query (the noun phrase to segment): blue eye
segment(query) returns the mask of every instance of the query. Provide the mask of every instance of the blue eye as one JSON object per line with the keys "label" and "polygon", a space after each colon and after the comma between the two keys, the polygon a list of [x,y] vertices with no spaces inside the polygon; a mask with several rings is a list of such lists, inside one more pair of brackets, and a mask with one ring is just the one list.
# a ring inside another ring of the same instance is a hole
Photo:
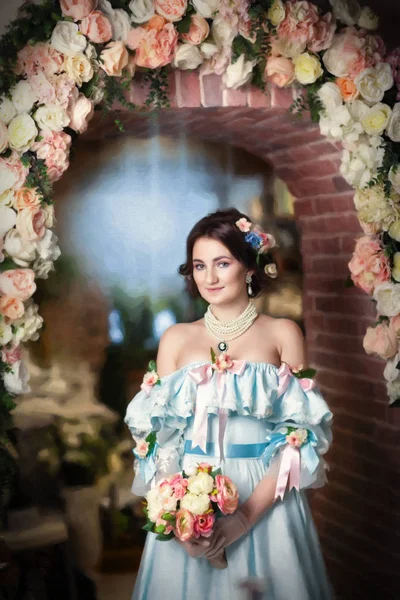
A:
{"label": "blue eye", "polygon": [[202,270],[201,267],[205,266],[201,264],[195,264],[194,267],[195,270]]}
{"label": "blue eye", "polygon": [[231,266],[230,265],[230,263],[223,261],[217,264],[219,265],[217,266],[224,265],[224,268],[227,267]]}

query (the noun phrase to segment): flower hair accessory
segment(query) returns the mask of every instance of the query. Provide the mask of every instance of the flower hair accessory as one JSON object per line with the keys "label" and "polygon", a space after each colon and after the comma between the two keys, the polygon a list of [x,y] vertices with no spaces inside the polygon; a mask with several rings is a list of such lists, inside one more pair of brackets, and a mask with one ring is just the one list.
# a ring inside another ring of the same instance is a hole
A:
{"label": "flower hair accessory", "polygon": [[[257,252],[257,256],[256,260],[258,265],[260,255],[268,253],[270,249],[276,246],[276,241],[273,235],[265,232],[257,225],[255,225],[244,217],[243,217],[236,221],[235,224],[241,232],[245,233],[245,241],[250,244],[253,249]],[[277,277],[276,265],[270,264],[264,270],[266,274],[273,278]]]}

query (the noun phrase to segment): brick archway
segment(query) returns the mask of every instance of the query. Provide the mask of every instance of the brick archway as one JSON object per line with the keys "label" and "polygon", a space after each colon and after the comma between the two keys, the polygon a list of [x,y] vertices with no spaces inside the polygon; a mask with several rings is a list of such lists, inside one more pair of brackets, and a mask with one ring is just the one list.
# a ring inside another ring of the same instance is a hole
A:
{"label": "brick archway", "polygon": [[[284,180],[295,197],[295,215],[301,232],[304,273],[304,317],[310,361],[318,370],[318,381],[334,413],[334,444],[328,456],[330,485],[311,493],[313,509],[325,555],[338,598],[358,598],[374,591],[394,595],[400,583],[397,573],[397,547],[400,535],[392,526],[397,515],[396,498],[399,492],[398,478],[400,474],[400,461],[395,450],[400,437],[400,417],[398,411],[389,408],[383,377],[383,363],[365,354],[361,343],[366,328],[375,318],[374,306],[369,297],[356,288],[347,289],[344,283],[349,274],[347,265],[357,237],[361,231],[354,207],[352,190],[339,174],[341,147],[321,137],[318,126],[305,117],[299,121],[287,111],[293,100],[293,91],[270,87],[265,94],[249,86],[236,90],[224,89],[220,77],[213,75],[200,77],[196,72],[172,72],[170,80],[170,109],[159,112],[157,124],[157,133],[175,138],[184,128],[187,136],[237,146],[272,164],[277,175]],[[95,115],[88,132],[81,137],[83,142],[127,134],[142,138],[152,136],[151,118],[115,106],[126,132],[121,134],[114,125],[115,112],[105,121]],[[129,93],[132,103],[143,105],[147,90],[135,81]],[[370,559],[378,556],[378,563]]]}

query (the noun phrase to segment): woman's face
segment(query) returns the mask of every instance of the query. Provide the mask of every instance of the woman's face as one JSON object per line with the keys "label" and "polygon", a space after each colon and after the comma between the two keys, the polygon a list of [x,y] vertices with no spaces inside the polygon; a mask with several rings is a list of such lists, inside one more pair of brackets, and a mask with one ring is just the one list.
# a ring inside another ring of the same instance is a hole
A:
{"label": "woman's face", "polygon": [[234,258],[226,246],[217,240],[211,238],[203,237],[197,240],[194,245],[192,258],[193,266],[193,278],[201,295],[208,303],[216,305],[228,304],[243,297],[247,297],[247,292],[245,278],[248,271],[244,265]]}

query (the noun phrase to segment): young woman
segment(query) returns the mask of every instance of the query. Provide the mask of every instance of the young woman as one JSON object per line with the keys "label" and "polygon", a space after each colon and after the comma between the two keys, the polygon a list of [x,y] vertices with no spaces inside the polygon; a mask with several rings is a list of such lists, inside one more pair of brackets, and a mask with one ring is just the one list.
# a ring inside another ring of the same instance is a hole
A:
{"label": "young woman", "polygon": [[[179,269],[193,294],[199,294],[210,304],[204,318],[192,323],[174,325],[161,337],[156,366],[161,384],[140,391],[129,405],[125,419],[137,444],[152,431],[156,431],[158,448],[150,470],[145,458],[135,461],[134,493],[143,496],[156,480],[206,461],[222,470],[238,487],[240,503],[235,513],[217,519],[212,536],[184,543],[174,540],[167,542],[158,541],[153,533],[148,534],[132,600],[240,600],[245,596],[239,584],[246,579],[257,578],[264,582],[267,600],[327,600],[333,597],[321,553],[318,539],[303,489],[322,486],[325,481],[325,463],[322,457],[331,442],[331,412],[310,378],[302,377],[306,362],[303,336],[295,322],[259,314],[250,299],[268,290],[268,281],[277,274],[268,251],[274,244],[274,237],[262,231],[245,215],[233,208],[208,215],[194,226],[187,239],[187,260]],[[216,353],[216,362],[211,364],[210,347]]]}

